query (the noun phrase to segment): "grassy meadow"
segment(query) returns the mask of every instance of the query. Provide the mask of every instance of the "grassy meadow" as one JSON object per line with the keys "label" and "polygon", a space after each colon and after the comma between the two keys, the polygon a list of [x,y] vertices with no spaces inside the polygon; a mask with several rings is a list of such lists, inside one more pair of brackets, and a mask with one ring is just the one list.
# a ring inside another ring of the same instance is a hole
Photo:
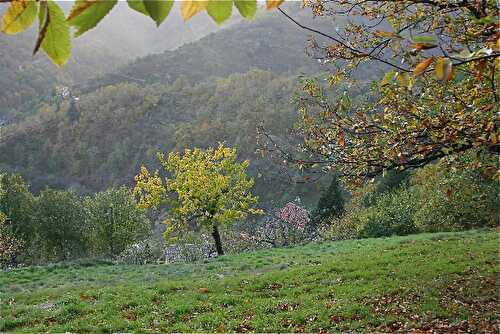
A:
{"label": "grassy meadow", "polygon": [[343,331],[395,332],[399,331],[434,332],[472,331],[496,332],[498,324],[498,232],[490,230],[468,232],[425,234],[386,238],[314,243],[298,247],[267,250],[187,264],[152,265],[134,266],[84,261],[18,269],[0,273],[0,332],[70,332],[85,333],[138,332],[142,333],[163,332],[308,332],[329,333]]}

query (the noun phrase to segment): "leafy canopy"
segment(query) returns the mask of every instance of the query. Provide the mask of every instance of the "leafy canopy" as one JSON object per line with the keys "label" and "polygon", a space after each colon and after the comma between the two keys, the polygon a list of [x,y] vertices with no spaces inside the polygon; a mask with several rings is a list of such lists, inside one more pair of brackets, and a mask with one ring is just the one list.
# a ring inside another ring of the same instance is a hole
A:
{"label": "leafy canopy", "polygon": [[[477,148],[482,155],[497,151],[500,135],[498,131],[498,99],[500,40],[498,33],[498,5],[496,1],[450,1],[446,0],[424,1],[417,0],[383,1],[335,0],[331,1],[306,1],[315,16],[331,17],[347,24],[334,26],[331,31],[319,31],[302,25],[282,11],[288,17],[303,28],[319,34],[330,42],[325,43],[311,42],[315,58],[332,67],[326,81],[313,78],[305,80],[296,100],[301,119],[298,132],[303,141],[299,148],[297,156],[286,159],[303,166],[332,170],[355,183],[372,178],[389,170],[421,167],[442,157]],[[377,69],[384,71],[379,80],[370,86],[366,73],[377,73]],[[275,143],[268,140],[269,148],[276,152]],[[491,166],[483,166],[491,172]]]}
{"label": "leafy canopy", "polygon": [[[95,27],[117,4],[118,0],[76,0],[67,17],[54,0],[4,0],[0,3],[10,3],[10,6],[5,13],[2,20],[2,32],[9,34],[15,34],[23,31],[32,26],[38,16],[39,33],[34,50],[34,55],[41,48],[55,64],[62,66],[67,62],[71,54],[70,39],[70,27],[76,28],[75,37],[79,37],[87,31]],[[181,4],[181,14],[184,20],[188,20],[198,13],[205,11],[219,25],[231,17],[233,4],[245,19],[251,19],[256,15],[257,5],[257,0],[184,0]],[[159,26],[167,18],[173,6],[174,0],[127,0],[128,7],[151,18]],[[278,8],[284,0],[267,0],[267,9]]]}
{"label": "leafy canopy", "polygon": [[198,149],[186,149],[183,154],[179,153],[170,153],[167,158],[159,152],[158,157],[165,171],[171,174],[170,178],[163,179],[158,171],[152,174],[144,166],[136,177],[136,186],[133,193],[139,198],[139,208],[157,208],[162,205],[166,205],[170,208],[166,222],[168,226],[165,236],[170,238],[174,232],[179,233],[187,230],[193,225],[207,229],[210,233],[217,225],[227,225],[244,218],[249,214],[260,214],[261,210],[253,208],[259,199],[250,192],[255,180],[246,176],[246,170],[249,165],[249,161],[238,162],[236,149],[219,144],[218,148]]}

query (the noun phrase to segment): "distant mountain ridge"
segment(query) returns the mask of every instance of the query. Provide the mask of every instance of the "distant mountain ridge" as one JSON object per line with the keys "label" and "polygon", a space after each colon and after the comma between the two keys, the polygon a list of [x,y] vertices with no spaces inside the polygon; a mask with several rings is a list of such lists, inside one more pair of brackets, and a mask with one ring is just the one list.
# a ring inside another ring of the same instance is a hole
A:
{"label": "distant mountain ridge", "polygon": [[[258,18],[251,22],[236,23],[231,28],[211,33],[197,41],[188,43],[175,50],[146,56],[136,60],[97,80],[100,86],[122,82],[128,79],[117,79],[117,74],[127,77],[131,80],[169,84],[181,77],[191,82],[198,82],[217,77],[224,77],[236,73],[244,73],[252,69],[258,69],[280,73],[294,74],[305,73],[309,74],[318,72],[321,68],[305,52],[310,33],[299,28],[276,11],[262,13]],[[295,4],[290,4],[289,9],[303,20],[312,23],[311,19],[298,9]],[[322,22],[316,19],[315,24]]]}

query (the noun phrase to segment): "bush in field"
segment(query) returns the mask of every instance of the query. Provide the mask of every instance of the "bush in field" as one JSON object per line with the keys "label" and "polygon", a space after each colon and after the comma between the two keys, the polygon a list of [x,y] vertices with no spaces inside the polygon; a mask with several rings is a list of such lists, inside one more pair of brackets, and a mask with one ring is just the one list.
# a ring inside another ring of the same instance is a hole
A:
{"label": "bush in field", "polygon": [[387,193],[395,190],[401,187],[408,187],[410,176],[410,172],[404,171],[391,170],[387,172],[383,175],[379,176],[373,186],[366,191],[363,196],[363,205],[366,207],[372,206],[376,204],[380,197]]}
{"label": "bush in field", "polygon": [[414,218],[415,224],[420,230],[429,232],[458,230],[475,228],[487,226],[498,226],[500,214],[498,203],[498,182],[493,181],[476,170],[455,166],[449,167],[444,161],[442,163],[426,167],[415,174],[412,179],[414,197],[418,201]]}
{"label": "bush in field", "polygon": [[361,211],[358,217],[359,221],[358,232],[358,236],[363,237],[378,237],[396,235],[404,235],[416,233],[417,229],[413,221],[415,206],[413,195],[409,189],[402,187],[390,192],[383,194],[377,201],[375,205],[366,209]]}
{"label": "bush in field", "polygon": [[83,204],[80,198],[73,192],[48,189],[40,193],[36,201],[36,221],[40,247],[38,253],[33,255],[35,259],[46,261],[57,261],[71,259],[87,255],[87,242],[90,231],[86,223],[86,216]]}
{"label": "bush in field", "polygon": [[21,248],[21,241],[17,240],[13,235],[11,231],[7,217],[4,213],[0,212],[0,268],[3,267],[15,264],[15,259],[17,255]]}
{"label": "bush in field", "polygon": [[256,249],[264,247],[277,247],[288,246],[304,242],[310,235],[308,228],[311,221],[308,211],[296,203],[289,202],[282,208],[272,212],[262,219],[249,225],[247,228],[239,232],[237,236],[241,239],[240,248],[252,248]]}
{"label": "bush in field", "polygon": [[165,249],[165,262],[192,262],[217,256],[217,252],[216,249],[211,241],[211,237],[204,233],[193,233],[173,245],[168,245]]}
{"label": "bush in field", "polygon": [[[369,184],[354,193],[343,217],[333,220],[330,228],[323,232],[323,236],[330,239],[342,239],[356,237],[374,237],[387,236],[395,234],[403,235],[412,233],[461,230],[489,226],[498,226],[499,222],[498,197],[498,182],[484,176],[479,172],[470,168],[472,157],[465,156],[457,161],[442,160],[438,163],[426,166],[410,175],[408,179],[402,178],[403,182],[396,182],[397,186],[381,187],[380,183]],[[383,187],[389,190],[380,191]]]}
{"label": "bush in field", "polygon": [[[0,210],[8,219],[10,235],[23,245],[23,249],[32,246],[36,236],[36,226],[34,220],[34,206],[35,198],[29,191],[28,186],[24,181],[21,176],[12,174],[0,174]],[[27,257],[26,251],[22,251],[21,257]]]}
{"label": "bush in field", "polygon": [[362,237],[380,237],[394,235],[404,235],[418,232],[413,220],[414,208],[412,195],[409,189],[403,187],[384,193],[379,194],[374,205],[365,208],[366,198],[375,198],[372,191],[376,189],[376,185],[371,184],[360,190],[354,193],[346,208],[344,216],[332,219],[330,225],[325,227],[321,234],[324,238],[336,240],[348,239]]}
{"label": "bush in field", "polygon": [[116,189],[110,189],[96,194],[92,197],[87,197],[84,202],[87,213],[87,218],[91,231],[92,248],[97,255],[104,255],[113,257],[121,253],[129,246],[143,239],[150,232],[151,228],[150,224],[145,214],[145,210],[137,207],[135,199],[130,189],[124,187]]}
{"label": "bush in field", "polygon": [[140,265],[150,263],[156,263],[164,259],[164,243],[162,239],[154,236],[141,241],[131,244],[116,257],[115,262],[122,264],[135,264]]}
{"label": "bush in field", "polygon": [[277,218],[288,224],[294,229],[300,231],[304,231],[306,227],[310,221],[309,214],[307,210],[294,203],[290,202],[277,212]]}

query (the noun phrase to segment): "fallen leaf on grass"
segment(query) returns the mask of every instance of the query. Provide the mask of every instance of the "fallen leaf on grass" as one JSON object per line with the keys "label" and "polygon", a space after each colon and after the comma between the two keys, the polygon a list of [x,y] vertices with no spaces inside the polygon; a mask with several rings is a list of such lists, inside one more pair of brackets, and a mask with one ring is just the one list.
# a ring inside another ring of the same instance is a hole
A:
{"label": "fallen leaf on grass", "polygon": [[283,286],[278,283],[274,283],[270,285],[270,288],[274,290],[279,289]]}
{"label": "fallen leaf on grass", "polygon": [[80,294],[80,300],[83,301],[89,301],[95,298],[92,297],[84,294]]}

